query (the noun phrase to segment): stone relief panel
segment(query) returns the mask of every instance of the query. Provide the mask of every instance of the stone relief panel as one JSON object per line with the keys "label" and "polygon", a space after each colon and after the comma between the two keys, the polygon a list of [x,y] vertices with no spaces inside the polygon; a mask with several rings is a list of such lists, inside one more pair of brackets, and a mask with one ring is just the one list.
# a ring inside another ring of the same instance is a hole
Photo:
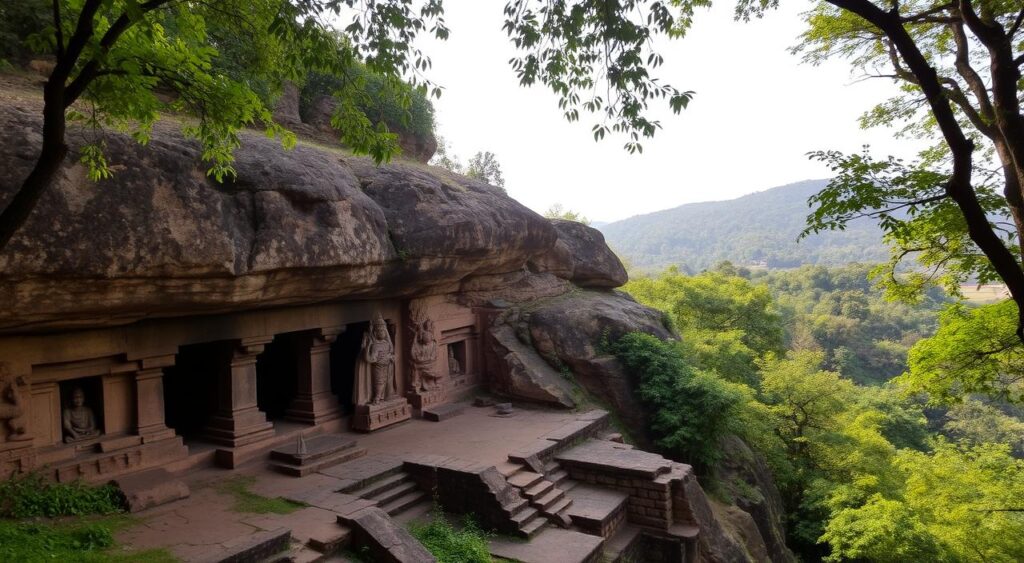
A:
{"label": "stone relief panel", "polygon": [[444,374],[437,368],[438,346],[434,321],[421,312],[417,312],[413,315],[409,330],[412,334],[410,350],[411,392],[422,392],[439,388],[443,384]]}
{"label": "stone relief panel", "polygon": [[0,362],[0,423],[5,431],[2,441],[9,442],[27,440],[31,438],[28,432],[27,406],[20,389],[25,383],[21,377],[14,376],[6,362]]}

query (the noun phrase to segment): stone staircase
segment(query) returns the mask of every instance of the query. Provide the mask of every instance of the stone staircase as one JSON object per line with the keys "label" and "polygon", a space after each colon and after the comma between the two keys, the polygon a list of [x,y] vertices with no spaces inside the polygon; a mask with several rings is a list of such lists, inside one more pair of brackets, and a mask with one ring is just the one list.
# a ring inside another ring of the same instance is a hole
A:
{"label": "stone staircase", "polygon": [[528,501],[529,505],[549,521],[563,528],[568,528],[572,524],[571,519],[566,512],[572,501],[558,485],[565,481],[567,474],[559,469],[553,472],[554,480],[549,479],[547,475],[530,471],[526,466],[520,465],[505,477],[510,485],[519,490],[522,497]]}
{"label": "stone staircase", "polygon": [[369,501],[376,502],[378,507],[389,516],[395,517],[415,507],[419,508],[423,505],[429,505],[430,500],[427,493],[419,489],[417,484],[407,472],[392,469],[366,479],[354,486],[343,488],[339,492],[352,495]]}

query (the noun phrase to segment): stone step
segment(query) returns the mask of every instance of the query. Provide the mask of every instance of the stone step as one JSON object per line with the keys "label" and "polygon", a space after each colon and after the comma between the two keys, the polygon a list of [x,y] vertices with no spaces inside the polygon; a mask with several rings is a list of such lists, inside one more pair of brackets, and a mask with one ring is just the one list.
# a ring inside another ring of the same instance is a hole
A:
{"label": "stone step", "polygon": [[394,516],[428,498],[425,492],[415,490],[393,500],[379,507],[390,516]]}
{"label": "stone step", "polygon": [[561,514],[566,511],[573,502],[573,499],[564,496],[542,512],[551,515]]}
{"label": "stone step", "polygon": [[504,461],[494,466],[504,477],[508,478],[525,469],[525,468],[522,464],[509,461]]}
{"label": "stone step", "polygon": [[519,529],[519,536],[526,538],[531,538],[543,529],[547,523],[547,519],[537,516],[535,516],[523,524]]}
{"label": "stone step", "polygon": [[519,488],[524,489],[528,488],[538,483],[544,478],[541,474],[529,471],[521,471],[512,475],[507,478],[508,482],[512,485]]}
{"label": "stone step", "polygon": [[350,494],[388,477],[403,472],[403,461],[398,457],[383,455],[371,455],[364,458],[322,471],[323,474],[343,480],[344,484],[336,492]]}
{"label": "stone step", "polygon": [[407,527],[410,522],[417,521],[427,521],[432,512],[434,505],[431,499],[425,497],[422,501],[406,509],[394,517],[395,522]]}
{"label": "stone step", "polygon": [[297,477],[303,477],[327,468],[337,465],[365,456],[367,452],[366,448],[356,447],[346,448],[328,457],[322,457],[312,463],[294,464],[277,461],[271,462],[271,467],[277,471],[285,474]]}
{"label": "stone step", "polygon": [[532,500],[551,491],[554,487],[553,483],[545,479],[542,479],[523,491],[524,495],[528,498]]}
{"label": "stone step", "polygon": [[510,516],[510,519],[516,524],[518,528],[522,528],[522,526],[532,518],[538,516],[539,512],[536,508],[530,507],[526,504],[526,508],[515,513]]}
{"label": "stone step", "polygon": [[368,499],[378,501],[382,506],[410,492],[414,491],[418,488],[415,483],[411,481],[407,481],[405,482],[385,490]]}
{"label": "stone step", "polygon": [[448,404],[438,405],[432,406],[422,410],[422,419],[430,421],[439,422],[459,415],[463,413],[465,405],[460,403],[450,403]]}
{"label": "stone step", "polygon": [[305,453],[298,453],[298,440],[290,444],[271,450],[270,459],[293,465],[301,465],[310,463],[323,458],[332,456],[337,453],[356,446],[356,440],[335,434],[325,434],[305,439]]}
{"label": "stone step", "polygon": [[362,498],[371,498],[378,494],[400,485],[409,480],[409,475],[403,472],[399,472],[376,480],[362,488],[347,492],[346,494],[350,494]]}
{"label": "stone step", "polygon": [[568,479],[568,473],[562,469],[557,470],[548,474],[546,478],[556,486],[559,486]]}
{"label": "stone step", "polygon": [[505,502],[501,507],[511,515],[513,515],[529,508],[529,501],[524,498],[520,497],[513,500]]}
{"label": "stone step", "polygon": [[537,498],[531,500],[531,504],[535,507],[546,513],[552,511],[548,510],[556,503],[563,499],[564,499],[564,492],[556,488],[554,488]]}

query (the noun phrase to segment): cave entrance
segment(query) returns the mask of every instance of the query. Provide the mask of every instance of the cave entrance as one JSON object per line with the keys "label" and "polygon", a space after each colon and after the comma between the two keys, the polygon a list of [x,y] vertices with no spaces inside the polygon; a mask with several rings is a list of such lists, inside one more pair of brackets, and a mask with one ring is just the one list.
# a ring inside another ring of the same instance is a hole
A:
{"label": "cave entrance", "polygon": [[354,388],[356,363],[361,349],[362,337],[371,324],[367,321],[347,324],[345,332],[340,333],[331,347],[330,356],[331,390],[338,398],[342,409],[342,413],[346,415],[352,413],[354,407],[353,386]]}
{"label": "cave entrance", "polygon": [[257,356],[256,367],[257,401],[258,409],[264,412],[268,420],[278,420],[284,418],[285,413],[297,391],[300,354],[309,354],[308,345],[302,346],[302,332],[276,334],[274,339],[264,347],[264,351]]}
{"label": "cave entrance", "polygon": [[167,426],[173,429],[187,441],[197,438],[203,430],[209,418],[216,410],[218,402],[218,381],[222,368],[229,363],[232,351],[231,343],[223,341],[180,346],[175,358],[175,365],[165,368],[163,380],[165,399],[165,418]]}

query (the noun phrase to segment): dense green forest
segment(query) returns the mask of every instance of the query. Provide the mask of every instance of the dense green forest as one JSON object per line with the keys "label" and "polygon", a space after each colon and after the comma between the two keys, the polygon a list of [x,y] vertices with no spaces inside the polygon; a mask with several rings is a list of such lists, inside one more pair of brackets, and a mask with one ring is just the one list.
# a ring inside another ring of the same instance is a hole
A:
{"label": "dense green forest", "polygon": [[[954,398],[929,395],[927,374],[936,366],[918,356],[930,347],[949,345],[949,315],[961,307],[935,292],[915,307],[886,301],[866,278],[868,266],[854,265],[836,269],[808,266],[790,271],[755,274],[727,263],[690,277],[674,269],[655,277],[634,279],[624,288],[638,300],[663,311],[682,339],[668,343],[636,332],[608,345],[638,380],[639,394],[650,414],[649,430],[664,452],[696,465],[707,476],[714,476],[725,452],[724,438],[737,434],[767,459],[786,506],[788,543],[803,559],[895,561],[1018,561],[1024,558],[1024,520],[1019,513],[1024,487],[1024,463],[1021,459],[1024,424],[1012,404],[991,393],[966,393]],[[746,490],[734,483],[711,484],[720,493]]]}
{"label": "dense green forest", "polygon": [[813,180],[777,187],[731,200],[689,204],[604,225],[601,230],[610,246],[638,271],[654,273],[675,264],[684,272],[695,273],[726,259],[740,265],[762,260],[769,267],[794,267],[806,264],[834,266],[856,262],[877,263],[889,258],[879,230],[871,220],[853,221],[845,231],[825,232],[797,241],[809,213],[808,198],[826,186],[825,180]]}

